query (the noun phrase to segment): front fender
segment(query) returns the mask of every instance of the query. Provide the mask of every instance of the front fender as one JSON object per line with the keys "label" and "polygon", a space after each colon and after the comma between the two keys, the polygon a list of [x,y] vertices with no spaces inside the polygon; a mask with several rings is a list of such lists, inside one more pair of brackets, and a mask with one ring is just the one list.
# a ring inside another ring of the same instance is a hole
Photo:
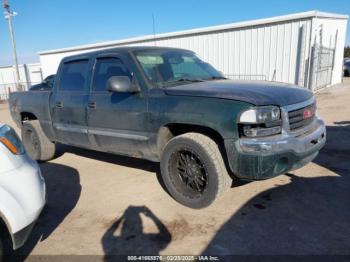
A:
{"label": "front fender", "polygon": [[251,104],[244,102],[232,100],[206,97],[178,96],[169,96],[162,94],[162,90],[152,90],[149,99],[150,99],[149,106],[150,118],[149,120],[151,133],[156,133],[161,126],[165,126],[169,123],[182,123],[208,127],[216,131],[225,139],[231,139],[238,138],[237,119],[240,112],[251,107]]}
{"label": "front fender", "polygon": [[16,232],[20,230],[26,223],[25,215],[23,211],[23,209],[14,196],[5,189],[2,187],[0,187],[0,216],[1,218],[5,223],[7,227],[10,234],[12,235]]}

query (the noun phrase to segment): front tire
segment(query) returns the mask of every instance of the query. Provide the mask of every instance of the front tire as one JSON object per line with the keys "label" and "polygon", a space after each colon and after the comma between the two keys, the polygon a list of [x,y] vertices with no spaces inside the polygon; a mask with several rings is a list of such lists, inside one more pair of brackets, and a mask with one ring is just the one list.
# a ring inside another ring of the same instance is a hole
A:
{"label": "front tire", "polygon": [[200,209],[208,206],[221,196],[231,186],[232,180],[228,173],[218,146],[213,140],[206,136],[198,133],[187,133],[171,139],[165,147],[162,155],[160,164],[162,177],[165,185],[171,196],[180,203],[191,208]]}
{"label": "front tire", "polygon": [[22,126],[21,135],[22,133],[22,141],[26,150],[28,154],[33,160],[42,161],[46,161],[51,159],[54,157],[56,148],[54,143],[49,140],[43,131],[38,120],[34,120],[30,121],[25,121]]}

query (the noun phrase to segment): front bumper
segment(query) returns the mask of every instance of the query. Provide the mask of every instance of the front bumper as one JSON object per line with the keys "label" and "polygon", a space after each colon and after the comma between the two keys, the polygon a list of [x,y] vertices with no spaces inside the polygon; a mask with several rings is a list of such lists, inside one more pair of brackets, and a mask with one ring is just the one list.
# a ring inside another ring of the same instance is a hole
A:
{"label": "front bumper", "polygon": [[319,150],[324,146],[326,139],[326,130],[323,120],[316,118],[311,124],[303,129],[293,132],[283,130],[282,134],[270,137],[250,139],[246,138],[235,140],[225,140],[225,145],[231,170],[238,178],[253,180],[267,179],[290,171],[302,167],[314,159],[317,155]]}

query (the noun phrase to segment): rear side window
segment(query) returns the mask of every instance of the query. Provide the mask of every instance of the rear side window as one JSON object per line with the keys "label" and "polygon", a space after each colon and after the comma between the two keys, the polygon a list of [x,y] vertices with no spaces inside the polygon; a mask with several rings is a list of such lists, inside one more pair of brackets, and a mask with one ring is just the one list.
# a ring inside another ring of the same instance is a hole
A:
{"label": "rear side window", "polygon": [[63,68],[62,68],[60,81],[59,90],[64,91],[84,91],[86,86],[86,82],[88,70],[88,60],[77,60],[79,61],[74,61],[68,62],[63,64]]}
{"label": "rear side window", "polygon": [[95,91],[106,91],[107,89],[107,82],[110,77],[115,76],[127,76],[131,79],[131,74],[129,70],[128,70],[126,66],[120,59],[111,57],[112,58],[99,58],[96,60],[95,71],[93,79],[93,83],[92,90]]}

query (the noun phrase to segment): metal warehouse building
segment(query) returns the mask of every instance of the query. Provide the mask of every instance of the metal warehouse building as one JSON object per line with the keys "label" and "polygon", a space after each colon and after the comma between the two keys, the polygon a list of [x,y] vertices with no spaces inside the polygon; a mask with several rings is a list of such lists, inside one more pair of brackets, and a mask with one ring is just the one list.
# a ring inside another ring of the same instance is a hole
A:
{"label": "metal warehouse building", "polygon": [[340,83],[342,78],[342,66],[348,16],[315,11],[307,12],[250,21],[169,33],[159,34],[121,40],[40,52],[40,60],[44,76],[55,73],[61,59],[65,56],[102,49],[129,45],[162,46],[183,48],[193,50],[204,60],[212,64],[230,78],[240,79],[277,81],[300,85],[314,90],[326,86]]}
{"label": "metal warehouse building", "polygon": [[[20,84],[24,90],[27,90],[31,85],[35,84],[40,83],[43,79],[41,68],[41,65],[38,63],[34,63],[32,64],[27,64],[19,65]],[[0,101],[7,99],[10,92],[16,91],[16,85],[15,66],[8,66],[6,67],[0,67]]]}

